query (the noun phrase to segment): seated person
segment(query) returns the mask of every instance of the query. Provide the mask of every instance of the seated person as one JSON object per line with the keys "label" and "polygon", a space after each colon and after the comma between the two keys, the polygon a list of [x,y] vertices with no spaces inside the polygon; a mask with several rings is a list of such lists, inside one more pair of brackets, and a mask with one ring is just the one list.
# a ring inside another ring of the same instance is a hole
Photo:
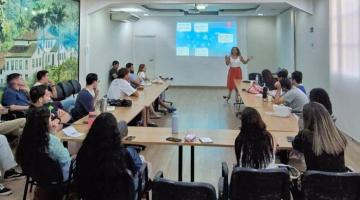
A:
{"label": "seated person", "polygon": [[[3,178],[6,181],[12,180],[23,177],[23,174],[20,173],[15,170],[15,168],[17,165],[14,158],[12,151],[6,138],[4,135],[0,135],[0,170],[5,173],[0,173],[0,175],[4,174]],[[0,196],[4,196],[12,194],[12,191],[4,186],[5,185],[0,184]]]}
{"label": "seated person", "polygon": [[37,82],[33,85],[36,86],[43,85],[47,86],[49,91],[50,91],[52,95],[51,97],[53,98],[57,98],[57,95],[56,86],[54,82],[55,81],[50,80],[49,77],[49,72],[46,70],[42,70],[38,72],[37,73],[36,78],[37,76]]}
{"label": "seated person", "polygon": [[237,166],[245,168],[263,169],[266,168],[275,168],[275,156],[276,146],[273,139],[271,134],[266,130],[266,126],[257,110],[250,107],[246,107],[242,113],[241,122],[241,127],[240,132],[235,141],[235,153],[237,161]]}
{"label": "seated person", "polygon": [[[129,71],[125,68],[121,68],[118,72],[118,78],[112,81],[108,90],[107,97],[109,99],[124,99],[127,97],[132,96],[137,97],[139,96],[139,92],[131,86],[129,80],[130,80]],[[156,124],[152,123],[149,122],[149,115],[146,114],[148,108],[145,108],[142,113],[142,124],[145,125],[152,126],[156,126]]]}
{"label": "seated person", "polygon": [[77,155],[76,162],[76,167],[74,177],[80,193],[83,198],[92,200],[119,199],[124,199],[120,189],[123,181],[121,175],[124,170],[130,170],[134,176],[137,172],[138,168],[130,154],[122,144],[117,122],[114,116],[110,113],[102,113],[96,118],[87,135]]}
{"label": "seated person", "polygon": [[[308,97],[299,89],[291,85],[291,81],[290,80],[286,78],[279,81],[274,84],[277,89],[274,100],[275,105],[276,104],[283,104],[286,106],[290,107],[294,113],[301,113],[305,104],[309,102]],[[283,92],[285,93],[281,96],[282,91]]]}
{"label": "seated person", "polygon": [[23,112],[28,110],[30,103],[30,101],[28,95],[29,90],[27,86],[25,84],[20,74],[16,73],[14,73],[7,76],[7,86],[5,90],[4,91],[2,98],[2,102],[3,106],[9,107],[9,111],[13,112],[13,111],[17,112],[18,111]]}
{"label": "seated person", "polygon": [[302,72],[298,71],[294,71],[291,75],[291,77],[292,85],[298,88],[303,92],[304,92],[305,95],[306,93],[306,91],[304,85],[302,83],[302,76],[303,78]]}
{"label": "seated person", "polygon": [[109,72],[109,81],[110,83],[114,80],[118,78],[118,70],[120,69],[119,65],[119,61],[115,61],[117,60],[113,61],[112,66],[112,67]]}
{"label": "seated person", "polygon": [[146,74],[146,68],[145,64],[140,64],[139,66],[137,75],[141,82],[147,81],[150,80]]}
{"label": "seated person", "polygon": [[[26,119],[24,118],[18,118],[18,119],[6,121],[0,121],[0,134],[7,135],[17,136],[17,137],[21,136],[23,127],[25,126]],[[8,109],[7,109],[0,104],[0,115],[6,114],[8,113]]]}
{"label": "seated person", "polygon": [[130,73],[129,76],[130,74],[130,83],[134,88],[138,88],[140,85],[141,80],[137,76],[134,72],[134,68],[133,63],[127,63],[126,65],[126,69],[128,69]]}
{"label": "seated person", "polygon": [[274,87],[275,81],[275,79],[274,79],[272,74],[270,70],[266,69],[262,71],[263,82],[266,87],[270,90],[275,90],[276,88]]}
{"label": "seated person", "polygon": [[51,113],[47,107],[43,106],[44,107],[34,108],[29,110],[25,127],[16,152],[16,159],[19,164],[22,168],[26,168],[29,163],[33,162],[34,158],[40,154],[38,153],[48,153],[53,160],[58,162],[62,170],[64,181],[68,180],[71,161],[70,155],[67,149],[64,147],[59,138],[58,138],[53,134],[56,126],[51,119]]}
{"label": "seated person", "polygon": [[51,94],[50,92],[45,85],[34,86],[30,91],[30,95],[32,103],[31,107],[34,108],[38,108],[44,106],[48,108],[51,113],[51,120],[55,127],[55,130],[58,131],[62,129],[64,124],[68,123],[71,119],[71,118],[70,114],[59,108],[51,102]]}
{"label": "seated person", "polygon": [[75,105],[71,112],[73,120],[74,121],[75,121],[85,116],[90,112],[96,111],[95,110],[96,99],[97,99],[99,94],[98,85],[98,78],[97,74],[91,73],[87,75],[86,80],[86,86],[79,93],[76,100]]}
{"label": "seated person", "polygon": [[279,81],[283,79],[287,79],[288,77],[288,73],[287,69],[284,68],[282,69],[277,73],[278,81]]}
{"label": "seated person", "polygon": [[304,154],[307,170],[312,170],[332,172],[346,172],[344,154],[347,143],[346,139],[342,133],[336,127],[329,113],[323,105],[315,102],[312,102],[305,105],[303,111],[304,129],[300,131],[293,141],[292,144],[294,149],[303,153]]}
{"label": "seated person", "polygon": [[334,122],[336,121],[336,118],[333,116],[332,105],[330,98],[328,94],[324,89],[320,88],[315,88],[311,90],[309,96],[310,102],[316,102],[322,104],[327,110],[331,116]]}

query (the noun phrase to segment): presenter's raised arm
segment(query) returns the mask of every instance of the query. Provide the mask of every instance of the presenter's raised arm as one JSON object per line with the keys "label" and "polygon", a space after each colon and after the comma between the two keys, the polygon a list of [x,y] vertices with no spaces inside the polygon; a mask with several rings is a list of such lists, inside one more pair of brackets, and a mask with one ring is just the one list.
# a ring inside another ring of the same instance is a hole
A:
{"label": "presenter's raised arm", "polygon": [[246,60],[241,56],[240,55],[240,59],[243,64],[246,64],[255,57],[252,56],[249,56]]}

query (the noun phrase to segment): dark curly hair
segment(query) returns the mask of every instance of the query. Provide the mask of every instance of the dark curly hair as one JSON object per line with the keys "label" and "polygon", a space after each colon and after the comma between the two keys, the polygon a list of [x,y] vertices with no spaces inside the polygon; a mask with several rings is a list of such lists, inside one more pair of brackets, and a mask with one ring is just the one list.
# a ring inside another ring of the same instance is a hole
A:
{"label": "dark curly hair", "polygon": [[44,107],[34,108],[30,109],[27,115],[26,123],[16,151],[16,160],[19,165],[22,166],[32,162],[34,157],[38,155],[38,153],[45,153],[48,151],[49,137],[49,124],[50,112],[47,107],[43,106]]}
{"label": "dark curly hair", "polygon": [[235,151],[238,167],[241,159],[241,167],[253,168],[257,169],[266,168],[270,163],[273,158],[273,147],[274,143],[271,134],[266,130],[266,126],[257,110],[250,107],[246,107],[243,112],[241,116],[241,128],[240,132],[235,141]]}
{"label": "dark curly hair", "polygon": [[130,170],[133,174],[136,173],[135,165],[128,153],[121,143],[120,132],[118,128],[116,118],[110,113],[102,113],[96,118],[85,139],[81,148],[78,153],[76,160],[75,177],[75,182],[83,198],[87,200],[102,200],[129,199],[126,195],[130,195],[128,191],[129,187],[128,183],[124,177],[126,170]]}

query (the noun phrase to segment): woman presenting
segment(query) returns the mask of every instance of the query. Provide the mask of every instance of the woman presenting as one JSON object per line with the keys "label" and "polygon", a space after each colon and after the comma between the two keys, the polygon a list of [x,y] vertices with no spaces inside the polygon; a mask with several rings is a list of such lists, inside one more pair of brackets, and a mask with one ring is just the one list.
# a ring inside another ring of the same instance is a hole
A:
{"label": "woman presenting", "polygon": [[226,55],[225,58],[225,62],[227,66],[229,66],[228,76],[227,80],[227,84],[228,92],[229,90],[228,96],[223,96],[223,98],[227,100],[228,102],[231,97],[232,92],[235,88],[236,93],[236,97],[235,97],[237,104],[239,101],[239,93],[235,86],[235,81],[233,80],[238,79],[242,80],[242,76],[241,63],[246,64],[251,60],[253,59],[252,55],[245,60],[242,56],[238,47],[233,47],[231,50],[231,54],[230,56]]}

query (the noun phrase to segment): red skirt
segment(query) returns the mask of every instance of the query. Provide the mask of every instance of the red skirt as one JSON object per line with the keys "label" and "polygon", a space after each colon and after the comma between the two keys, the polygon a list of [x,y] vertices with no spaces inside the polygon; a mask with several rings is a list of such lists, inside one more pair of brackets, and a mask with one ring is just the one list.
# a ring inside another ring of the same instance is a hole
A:
{"label": "red skirt", "polygon": [[242,79],[242,71],[240,67],[229,67],[227,82],[227,86],[228,90],[232,90],[235,89],[235,84],[234,80],[237,79],[243,80]]}

